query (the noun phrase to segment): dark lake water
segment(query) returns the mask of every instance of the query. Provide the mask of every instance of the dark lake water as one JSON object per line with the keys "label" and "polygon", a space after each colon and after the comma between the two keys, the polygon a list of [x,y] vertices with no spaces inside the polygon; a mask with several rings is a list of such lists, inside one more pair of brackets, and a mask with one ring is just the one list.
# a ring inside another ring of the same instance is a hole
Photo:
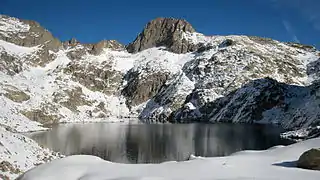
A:
{"label": "dark lake water", "polygon": [[243,150],[261,150],[269,148],[276,145],[286,145],[291,143],[287,141],[279,138],[279,133],[283,131],[277,127],[258,125],[226,124],[132,124],[110,123],[92,123],[88,124],[73,124],[59,125],[46,132],[39,132],[30,134],[30,137],[35,140],[40,144],[53,150],[58,151],[66,155],[82,154],[95,155],[110,161],[124,163],[158,163],[173,160],[178,161],[185,160],[192,154],[199,156],[209,157],[230,155],[232,153]]}

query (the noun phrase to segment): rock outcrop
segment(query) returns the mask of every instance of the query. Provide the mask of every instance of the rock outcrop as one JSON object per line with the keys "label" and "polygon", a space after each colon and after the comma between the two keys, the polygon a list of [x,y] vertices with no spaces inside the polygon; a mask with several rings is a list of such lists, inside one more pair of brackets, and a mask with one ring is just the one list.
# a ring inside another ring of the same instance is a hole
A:
{"label": "rock outcrop", "polygon": [[127,105],[131,106],[135,106],[140,104],[148,100],[158,93],[160,89],[164,84],[168,78],[168,75],[164,73],[153,73],[147,76],[144,76],[140,77],[142,76],[136,73],[138,72],[132,72],[128,74],[127,79],[128,77],[128,82],[127,84],[122,91],[122,93],[126,98],[127,96]]}
{"label": "rock outcrop", "polygon": [[77,40],[74,38],[73,38],[68,41],[63,42],[63,45],[64,49],[69,49],[69,53],[68,54],[69,58],[74,59],[81,59],[81,57],[87,53],[94,55],[100,55],[103,51],[105,49],[109,49],[117,51],[121,51],[125,50],[125,46],[115,40],[103,40],[99,42],[94,44],[86,43],[81,43]]}
{"label": "rock outcrop", "polygon": [[[11,100],[18,103],[21,103],[30,99],[30,96],[23,91],[20,90],[14,87],[10,86],[9,86],[6,88],[3,89],[7,92],[3,94],[6,97]],[[2,93],[0,93],[1,96],[2,94]]]}
{"label": "rock outcrop", "polygon": [[97,43],[92,45],[92,47],[90,51],[93,55],[98,55],[102,53],[103,49],[107,48],[109,49],[116,50],[120,51],[125,49],[125,46],[118,42],[119,41],[113,40],[104,40],[102,41],[101,41]]}
{"label": "rock outcrop", "polygon": [[60,41],[52,35],[49,31],[45,29],[37,22],[29,20],[22,20],[15,18],[3,15],[0,15],[0,20],[1,18],[0,25],[0,39],[22,46],[31,47],[39,45],[44,46],[48,49],[53,51],[57,51],[61,46],[62,45]]}
{"label": "rock outcrop", "polygon": [[176,53],[182,53],[191,52],[197,50],[197,47],[183,38],[183,33],[187,32],[191,33],[195,32],[194,28],[186,21],[181,19],[167,18],[158,18],[148,23],[144,29],[133,42],[128,45],[127,48],[128,52],[135,53],[149,48],[162,46],[167,47],[169,51]]}
{"label": "rock outcrop", "polygon": [[298,161],[297,162],[297,166],[301,168],[315,170],[320,170],[320,149],[311,149],[305,152],[300,156]]}

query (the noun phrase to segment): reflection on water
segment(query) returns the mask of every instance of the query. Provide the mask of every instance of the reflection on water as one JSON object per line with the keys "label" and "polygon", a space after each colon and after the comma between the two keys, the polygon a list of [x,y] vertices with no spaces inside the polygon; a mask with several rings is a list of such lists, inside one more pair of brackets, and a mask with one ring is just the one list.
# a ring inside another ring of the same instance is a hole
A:
{"label": "reflection on water", "polygon": [[198,156],[204,156],[208,157],[228,155],[237,151],[250,149],[255,150],[266,149],[275,145],[290,143],[280,139],[278,135],[281,131],[277,128],[268,126],[229,124],[126,124],[94,123],[92,124],[74,124],[60,125],[47,132],[42,132],[32,133],[30,136],[40,144],[53,150],[58,151],[66,155],[83,154],[95,155],[110,161],[124,163],[157,163],[172,160],[186,160],[190,154],[194,154]]}

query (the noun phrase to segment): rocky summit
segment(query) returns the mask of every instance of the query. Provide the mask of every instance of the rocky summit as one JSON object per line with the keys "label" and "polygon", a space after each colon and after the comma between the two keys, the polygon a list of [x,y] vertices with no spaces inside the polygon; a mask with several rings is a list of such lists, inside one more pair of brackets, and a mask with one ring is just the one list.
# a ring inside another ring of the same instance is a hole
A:
{"label": "rocky summit", "polygon": [[315,47],[294,43],[286,43],[263,37],[230,35],[231,36],[206,36],[197,32],[186,20],[170,18],[158,18],[149,22],[133,42],[125,46],[114,40],[103,40],[97,43],[82,43],[74,38],[62,43],[37,22],[0,15],[0,95],[0,119],[0,125],[15,131],[30,131],[39,125],[66,122],[89,121],[100,121],[114,117],[136,117],[145,122],[205,122],[264,123],[278,124],[290,131],[286,136],[304,138],[312,130],[313,135],[317,134],[320,125],[319,116],[319,71],[320,53]]}
{"label": "rocky summit", "polygon": [[169,51],[176,53],[185,53],[195,51],[197,44],[190,43],[182,37],[185,32],[191,33],[195,32],[194,28],[186,21],[181,19],[165,18],[158,18],[148,23],[144,29],[133,42],[128,45],[127,48],[128,52],[133,53],[139,52],[149,48],[156,47],[160,47],[162,46],[168,48]]}

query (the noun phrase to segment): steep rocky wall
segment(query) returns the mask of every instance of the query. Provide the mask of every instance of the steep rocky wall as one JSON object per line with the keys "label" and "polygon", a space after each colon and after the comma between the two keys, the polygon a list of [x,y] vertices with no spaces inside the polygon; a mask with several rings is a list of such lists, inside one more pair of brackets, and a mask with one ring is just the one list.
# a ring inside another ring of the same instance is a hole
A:
{"label": "steep rocky wall", "polygon": [[160,89],[164,84],[168,78],[168,74],[160,73],[153,73],[146,76],[141,76],[139,73],[135,72],[130,72],[127,76],[128,80],[127,84],[122,91],[122,93],[127,99],[127,105],[131,107],[132,106],[138,105],[148,100],[158,93]]}
{"label": "steep rocky wall", "polygon": [[[263,79],[257,79],[246,84],[225,96],[210,102],[205,103],[197,109],[192,109],[185,107],[176,112],[175,116],[177,121],[195,121],[218,122],[247,123],[260,123],[277,124],[289,130],[302,128],[306,128],[310,126],[314,127],[320,125],[319,117],[320,117],[319,83],[315,83],[310,86],[296,86],[278,82],[270,78],[265,78]],[[193,102],[190,99],[186,102]]]}

